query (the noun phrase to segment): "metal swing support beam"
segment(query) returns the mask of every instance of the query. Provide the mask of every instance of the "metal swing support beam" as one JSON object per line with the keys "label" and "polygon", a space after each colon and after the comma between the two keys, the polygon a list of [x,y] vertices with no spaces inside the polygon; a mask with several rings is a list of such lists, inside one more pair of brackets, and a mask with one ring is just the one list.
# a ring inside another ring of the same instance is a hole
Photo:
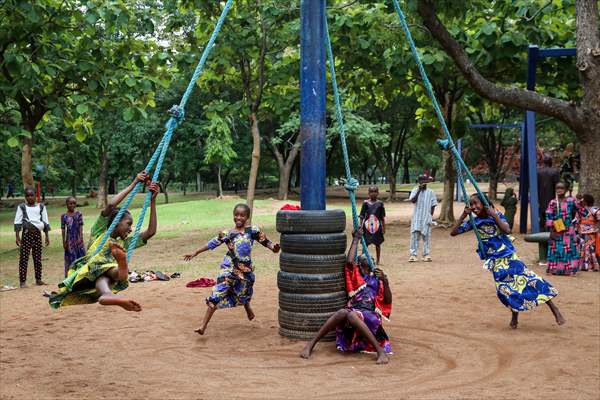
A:
{"label": "metal swing support beam", "polygon": [[[520,178],[520,233],[527,233],[528,204],[531,203],[531,232],[536,233],[540,231],[539,220],[539,204],[537,174],[537,161],[536,114],[534,111],[526,110],[521,137],[521,155]],[[553,48],[541,49],[536,45],[529,45],[528,52],[528,63],[527,86],[528,90],[535,91],[537,66],[538,61],[545,59],[543,58],[576,56],[576,48]]]}

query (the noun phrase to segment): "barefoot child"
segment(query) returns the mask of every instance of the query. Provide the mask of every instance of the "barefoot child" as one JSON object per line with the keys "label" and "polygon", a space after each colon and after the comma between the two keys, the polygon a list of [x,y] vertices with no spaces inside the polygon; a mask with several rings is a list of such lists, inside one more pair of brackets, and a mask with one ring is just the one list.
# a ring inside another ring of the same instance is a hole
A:
{"label": "barefoot child", "polygon": [[42,280],[42,241],[41,232],[43,231],[45,235],[45,245],[49,247],[49,232],[50,228],[48,220],[47,210],[42,203],[37,204],[35,201],[35,191],[32,187],[25,188],[25,198],[26,202],[18,205],[14,221],[14,225],[16,236],[16,245],[20,248],[19,259],[19,279],[21,288],[26,287],[26,280],[30,251],[33,257],[36,285],[46,285]]}
{"label": "barefoot child", "polygon": [[76,198],[71,196],[66,199],[67,212],[61,215],[61,221],[62,239],[64,251],[64,261],[65,277],[66,277],[70,266],[74,261],[86,255],[83,238],[83,216],[80,212],[75,210],[77,203]]}
{"label": "barefoot child", "polygon": [[387,277],[382,270],[378,268],[372,274],[365,254],[361,256],[357,264],[355,260],[358,244],[363,234],[361,226],[354,234],[352,244],[348,253],[345,269],[346,283],[346,289],[350,298],[346,307],[333,314],[320,329],[315,337],[306,346],[300,355],[303,358],[309,358],[317,342],[332,330],[336,329],[336,344],[339,351],[346,352],[377,352],[377,364],[387,364],[389,360],[387,353],[391,353],[390,343],[382,324],[382,317],[389,318],[391,311],[392,295]]}
{"label": "barefoot child", "polygon": [[[127,237],[132,231],[133,218],[127,210],[112,233],[109,239],[98,254],[92,257],[107,230],[119,211],[118,205],[133,189],[137,182],[147,182],[149,178],[146,172],[140,172],[129,186],[113,197],[107,206],[101,213],[91,230],[91,243],[85,257],[81,258],[71,265],[66,279],[60,284],[58,293],[50,295],[49,301],[51,308],[77,304],[88,304],[97,302],[103,305],[117,305],[128,311],[141,311],[140,304],[132,300],[115,295],[128,287],[128,269],[126,251],[131,243],[131,237]],[[152,194],[150,206],[150,216],[148,228],[140,234],[136,247],[144,246],[150,238],[155,235],[157,226],[156,205],[155,201],[159,188],[156,182],[151,182],[148,187]]]}
{"label": "barefoot child", "polygon": [[526,268],[525,264],[520,260],[512,243],[507,235],[510,234],[510,229],[505,217],[492,206],[485,208],[479,195],[475,194],[470,197],[469,202],[456,225],[451,232],[451,236],[455,236],[471,230],[472,226],[468,218],[471,213],[475,214],[474,223],[481,237],[483,249],[478,248],[477,253],[484,262],[484,267],[492,272],[496,287],[498,299],[507,307],[511,309],[512,315],[510,325],[513,329],[517,329],[519,312],[530,310],[546,302],[552,312],[557,323],[561,325],[566,322],[559,310],[551,300],[559,293],[550,283]]}
{"label": "barefoot child", "polygon": [[203,335],[212,316],[217,309],[224,309],[243,305],[249,320],[253,320],[255,316],[250,304],[253,292],[253,285],[255,280],[254,267],[251,258],[251,251],[255,240],[275,253],[279,252],[280,246],[271,242],[259,228],[255,226],[250,227],[246,225],[250,215],[250,208],[245,204],[239,204],[234,207],[233,212],[235,227],[228,232],[223,232],[193,253],[184,256],[185,261],[189,261],[198,255],[208,250],[213,250],[224,243],[228,246],[228,251],[221,264],[216,284],[213,288],[212,294],[206,299],[207,309],[201,327],[195,331],[201,335]]}
{"label": "barefoot child", "polygon": [[383,202],[378,200],[379,190],[377,186],[371,186],[368,191],[369,195],[369,199],[364,202],[360,214],[360,222],[361,226],[364,225],[365,233],[365,239],[367,246],[374,244],[376,249],[376,264],[380,265],[381,249],[381,245],[384,241],[385,229],[385,208]]}

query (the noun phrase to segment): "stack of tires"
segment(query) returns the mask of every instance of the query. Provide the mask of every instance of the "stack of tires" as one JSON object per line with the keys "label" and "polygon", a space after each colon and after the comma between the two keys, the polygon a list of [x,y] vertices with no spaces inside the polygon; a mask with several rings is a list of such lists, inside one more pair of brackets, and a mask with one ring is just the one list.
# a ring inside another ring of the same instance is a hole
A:
{"label": "stack of tires", "polygon": [[[346,238],[345,230],[346,218],[344,210],[323,210],[319,211],[278,211],[276,225],[281,237],[280,269],[277,280],[279,291],[279,322],[281,335],[288,338],[306,340],[312,338],[321,326],[333,313],[346,305],[347,298],[345,289],[344,266],[345,262]],[[331,341],[335,336],[334,331],[324,338]]]}

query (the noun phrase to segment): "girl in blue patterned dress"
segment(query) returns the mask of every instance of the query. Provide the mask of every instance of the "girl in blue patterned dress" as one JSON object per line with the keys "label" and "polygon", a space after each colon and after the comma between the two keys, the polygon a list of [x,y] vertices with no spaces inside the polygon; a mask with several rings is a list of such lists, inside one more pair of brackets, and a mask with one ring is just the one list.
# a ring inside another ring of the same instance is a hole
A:
{"label": "girl in blue patterned dress", "polygon": [[235,227],[228,232],[224,231],[193,253],[184,256],[185,261],[189,261],[196,256],[208,250],[214,250],[223,243],[227,244],[228,251],[221,264],[216,284],[210,296],[206,299],[207,309],[201,327],[195,331],[201,335],[203,335],[212,316],[217,309],[230,308],[243,305],[246,311],[249,321],[253,320],[255,316],[250,304],[253,292],[253,285],[255,280],[254,269],[251,258],[252,245],[257,241],[275,253],[279,252],[280,248],[279,244],[272,243],[257,226],[248,227],[246,224],[250,216],[250,208],[245,204],[237,204],[233,211]]}
{"label": "girl in blue patterned dress", "polygon": [[520,260],[512,243],[507,235],[511,232],[509,225],[505,217],[492,206],[485,208],[479,195],[475,194],[470,197],[469,203],[451,233],[452,237],[469,231],[473,228],[469,220],[465,221],[472,212],[476,215],[474,219],[477,230],[481,236],[482,244],[477,253],[484,262],[484,268],[488,269],[493,275],[499,300],[512,312],[510,327],[516,329],[518,325],[518,318],[519,312],[530,310],[539,305],[546,303],[554,315],[557,324],[561,325],[566,322],[559,310],[551,300],[559,293],[550,283],[526,268],[525,264]]}

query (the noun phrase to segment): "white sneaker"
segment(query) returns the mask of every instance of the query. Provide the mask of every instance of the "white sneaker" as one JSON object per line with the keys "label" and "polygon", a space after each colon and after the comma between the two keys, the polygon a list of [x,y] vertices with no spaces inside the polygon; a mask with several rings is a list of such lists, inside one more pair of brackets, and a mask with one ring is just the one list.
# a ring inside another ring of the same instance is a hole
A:
{"label": "white sneaker", "polygon": [[418,261],[416,256],[410,256],[409,260],[407,261],[410,262],[416,262]]}
{"label": "white sneaker", "polygon": [[429,256],[424,256],[422,259],[423,262],[432,262],[432,258]]}

